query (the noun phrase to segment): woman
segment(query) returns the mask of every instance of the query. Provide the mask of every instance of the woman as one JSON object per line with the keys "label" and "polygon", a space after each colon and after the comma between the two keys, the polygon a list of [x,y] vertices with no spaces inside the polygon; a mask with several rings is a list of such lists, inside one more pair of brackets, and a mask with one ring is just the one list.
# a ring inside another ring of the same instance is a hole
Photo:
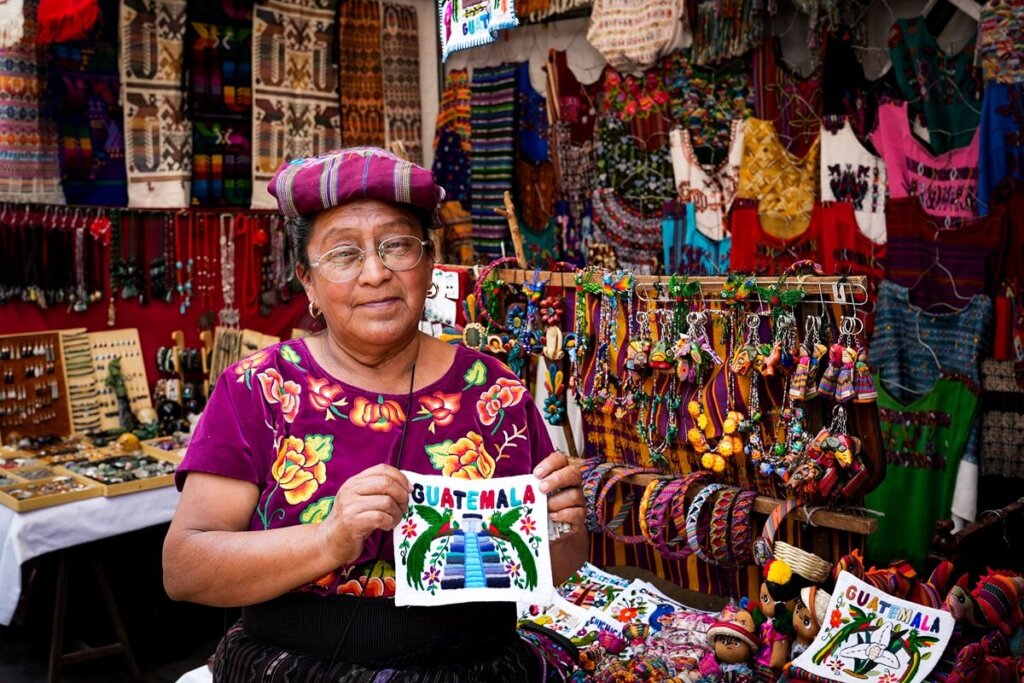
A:
{"label": "woman", "polygon": [[294,162],[279,169],[269,187],[290,223],[299,277],[309,298],[311,315],[324,318],[325,332],[307,339],[289,341],[250,356],[221,374],[176,477],[182,496],[164,546],[164,585],[172,598],[219,606],[243,606],[242,618],[220,643],[215,680],[418,681],[537,681],[539,658],[516,634],[514,603],[466,604],[427,608],[395,608],[392,533],[409,505],[409,484],[401,470],[474,479],[534,473],[547,493],[550,517],[566,531],[551,543],[553,580],[560,583],[581,565],[587,550],[580,476],[563,455],[552,451],[542,418],[520,381],[496,360],[462,347],[449,346],[417,331],[431,280],[433,256],[427,230],[444,193],[427,171],[378,149],[358,148]]}

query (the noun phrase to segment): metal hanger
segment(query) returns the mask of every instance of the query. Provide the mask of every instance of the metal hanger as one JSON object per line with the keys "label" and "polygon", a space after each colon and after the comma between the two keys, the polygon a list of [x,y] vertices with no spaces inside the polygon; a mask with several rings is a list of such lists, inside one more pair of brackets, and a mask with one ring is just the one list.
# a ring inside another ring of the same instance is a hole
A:
{"label": "metal hanger", "polygon": [[[948,277],[954,296],[958,299],[969,303],[974,298],[961,295],[957,289],[955,278],[951,271],[940,262],[938,248],[936,245],[935,252],[935,256],[931,264],[921,272],[917,280],[908,288],[908,292],[913,290],[921,284],[926,274],[936,267],[942,270]],[[949,308],[954,312],[962,311],[966,306],[958,308],[942,301],[933,303],[931,306],[945,306]]]}

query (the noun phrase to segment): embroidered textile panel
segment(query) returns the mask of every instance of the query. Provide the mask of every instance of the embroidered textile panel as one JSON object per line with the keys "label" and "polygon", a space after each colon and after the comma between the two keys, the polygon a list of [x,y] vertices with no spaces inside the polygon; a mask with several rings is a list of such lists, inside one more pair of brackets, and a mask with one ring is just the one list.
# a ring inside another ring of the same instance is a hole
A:
{"label": "embroidered textile panel", "polygon": [[471,99],[472,152],[471,161],[473,230],[477,254],[488,261],[502,256],[502,244],[506,246],[505,253],[512,253],[509,243],[509,228],[505,218],[494,212],[494,208],[504,206],[504,192],[512,190],[513,179],[516,83],[516,65],[499,66],[475,69],[472,78]]}
{"label": "embroidered textile panel", "polygon": [[[23,0],[0,0],[0,49],[7,49],[15,46],[23,39],[26,20],[26,14]],[[35,16],[33,9],[33,17]]]}
{"label": "embroidered textile panel", "polygon": [[188,206],[191,174],[191,123],[184,113],[185,95],[182,88],[182,73],[186,18],[186,0],[121,0],[121,70],[124,89],[124,116],[129,206],[145,208],[180,208]]}
{"label": "embroidered textile panel", "polygon": [[470,197],[470,164],[471,142],[470,92],[468,71],[453,69],[445,76],[445,86],[440,99],[440,107],[435,129],[434,150],[435,154],[432,170],[438,183],[446,189],[446,198],[460,201],[469,207]]}
{"label": "embroidered textile panel", "polygon": [[52,204],[64,204],[64,196],[60,181],[57,127],[55,122],[44,115],[41,98],[45,88],[46,77],[39,51],[35,44],[35,0],[27,0],[24,7],[25,17],[22,39],[9,48],[0,49],[0,139],[4,140],[4,148],[0,156],[0,201],[13,201]]}
{"label": "embroidered textile panel", "polygon": [[382,46],[381,50],[384,88],[384,113],[387,145],[397,140],[402,142],[410,160],[418,164],[423,161],[422,144],[421,100],[419,85],[419,46],[416,7],[405,5],[383,4]]}
{"label": "embroidered textile panel", "polygon": [[981,429],[980,474],[984,476],[993,475],[1019,479],[1024,478],[1024,392],[1016,380],[1013,361],[984,360],[982,364]]}
{"label": "embroidered textile panel", "polygon": [[52,45],[51,91],[60,139],[59,152],[64,193],[68,204],[122,207],[127,205],[127,186],[122,108],[119,75],[117,39],[117,4],[108,3],[103,6],[104,16],[97,33],[90,39]]}
{"label": "embroidered textile panel", "polygon": [[203,0],[188,0],[186,38],[189,81],[189,96],[193,146],[191,201],[192,206],[249,206],[252,188],[252,5],[244,0],[228,0],[214,4]]}
{"label": "embroidered textile panel", "polygon": [[340,3],[339,22],[339,65],[342,141],[345,147],[360,146],[384,147],[385,142],[384,103],[381,49],[381,8],[378,0],[345,0]]}
{"label": "embroidered textile panel", "polygon": [[342,146],[337,67],[335,63],[335,0],[268,0],[257,4],[254,14],[253,62],[254,66],[253,159],[253,182],[252,209],[273,209],[278,205],[266,189],[270,179],[281,164],[296,159],[315,156]]}

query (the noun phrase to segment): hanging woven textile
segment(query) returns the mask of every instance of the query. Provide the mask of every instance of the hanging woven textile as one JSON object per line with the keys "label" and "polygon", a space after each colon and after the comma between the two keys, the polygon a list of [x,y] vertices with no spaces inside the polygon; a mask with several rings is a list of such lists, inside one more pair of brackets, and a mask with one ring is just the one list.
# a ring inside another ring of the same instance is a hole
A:
{"label": "hanging woven textile", "polygon": [[60,139],[59,149],[64,193],[69,204],[94,205],[119,207],[127,205],[127,187],[124,151],[123,114],[120,96],[117,39],[117,3],[103,6],[107,13],[99,24],[99,31],[89,39],[52,45],[51,89]]}
{"label": "hanging woven textile", "polygon": [[641,72],[649,68],[661,57],[677,50],[690,47],[693,41],[686,4],[677,0],[595,0],[587,33],[587,40],[607,61],[612,67],[620,71]]}
{"label": "hanging woven textile", "polygon": [[336,0],[268,0],[257,3],[254,12],[253,62],[254,66],[253,167],[252,209],[274,209],[278,204],[266,189],[270,180],[281,164],[296,159],[316,156],[341,147],[341,129],[338,72],[334,61],[336,28],[334,24]]}
{"label": "hanging woven textile", "polygon": [[[601,85],[583,86],[569,68],[566,53],[562,51],[550,50],[548,57],[547,68],[549,97],[557,119],[550,129],[552,156],[555,167],[557,187],[569,210],[562,213],[564,221],[578,227],[582,222],[590,193],[596,185],[596,165],[593,142],[596,119],[593,95]],[[567,227],[563,225],[563,238]]]}
{"label": "hanging woven textile", "polygon": [[382,147],[385,143],[384,102],[381,51],[381,9],[378,0],[345,0],[340,3],[339,20],[339,65],[342,141],[345,147],[362,146]]}
{"label": "hanging woven textile", "polygon": [[186,0],[121,0],[121,65],[124,94],[124,114],[129,206],[143,208],[183,208],[189,205],[192,154],[191,123],[185,116],[182,77]]}
{"label": "hanging woven textile", "polygon": [[437,182],[446,189],[448,199],[457,200],[468,206],[470,199],[470,166],[471,140],[470,92],[468,71],[453,69],[445,76],[445,86],[440,99],[440,107],[435,129],[433,173]]}
{"label": "hanging woven textile", "polygon": [[699,65],[711,64],[742,55],[761,44],[766,32],[766,17],[756,9],[760,0],[696,0],[696,17],[693,41],[692,61]]}
{"label": "hanging woven textile", "polygon": [[805,155],[818,138],[823,107],[821,70],[817,71],[806,77],[802,77],[787,66],[781,55],[781,48],[778,38],[772,37],[764,42],[760,48],[754,52],[754,90],[757,94],[756,118],[773,121],[777,133],[789,152],[798,156]]}
{"label": "hanging woven textile", "polygon": [[416,8],[412,6],[383,4],[382,56],[384,91],[384,112],[387,144],[401,140],[411,161],[421,165],[423,159],[421,98],[419,84],[419,47]]}
{"label": "hanging woven textile", "polygon": [[249,206],[252,189],[252,25],[251,4],[243,0],[212,3],[201,0],[188,0],[186,37],[189,83],[189,110],[193,125],[193,158],[191,200],[192,206]]}
{"label": "hanging woven textile", "polygon": [[3,107],[0,111],[0,139],[6,140],[6,154],[0,155],[0,201],[10,201],[55,204],[64,204],[64,196],[60,181],[57,128],[55,122],[43,114],[41,98],[45,85],[45,79],[35,43],[35,0],[26,0],[24,30],[21,39],[10,48],[0,48],[0,89],[3,93]]}
{"label": "hanging woven textile", "polygon": [[539,234],[548,232],[549,220],[553,214],[555,195],[555,171],[550,159],[547,104],[545,97],[535,90],[530,81],[529,62],[521,62],[517,68],[517,111],[518,130],[516,168],[516,205],[521,213],[521,227]]}
{"label": "hanging woven textile", "polygon": [[86,39],[90,37],[92,30],[100,20],[102,14],[99,0],[40,0],[38,8],[38,21],[36,39],[37,44],[51,44]]}
{"label": "hanging woven textile", "polygon": [[504,192],[512,190],[513,183],[516,81],[516,68],[513,64],[474,69],[471,90],[471,115],[472,137],[471,174],[473,188],[472,207],[475,249],[482,259],[490,260],[501,256],[504,244],[506,253],[511,253],[508,224],[505,218],[493,210],[504,206]]}

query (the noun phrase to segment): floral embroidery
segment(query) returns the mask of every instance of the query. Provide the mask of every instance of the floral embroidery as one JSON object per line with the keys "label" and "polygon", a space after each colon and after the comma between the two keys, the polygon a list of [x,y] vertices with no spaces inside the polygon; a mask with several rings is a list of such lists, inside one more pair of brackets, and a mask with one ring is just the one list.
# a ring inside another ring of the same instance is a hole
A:
{"label": "floral embroidery", "polygon": [[249,389],[252,389],[251,381],[252,373],[263,365],[270,356],[269,352],[265,350],[261,350],[249,355],[241,360],[236,367],[236,372],[238,376],[236,381],[240,382],[244,381]]}
{"label": "floral embroidery", "polygon": [[477,403],[478,416],[483,424],[489,426],[495,424],[492,434],[496,432],[504,417],[506,409],[517,405],[522,399],[525,394],[525,388],[522,383],[517,380],[501,377],[488,390],[483,393]]}
{"label": "floral embroidery", "polygon": [[393,565],[385,561],[375,561],[362,566],[358,578],[352,578],[337,587],[336,593],[340,595],[350,595],[358,597],[379,598],[386,598],[393,597],[395,592],[395,581]]}
{"label": "floral embroidery", "polygon": [[279,487],[285,491],[285,499],[289,504],[294,505],[308,501],[326,479],[326,462],[330,461],[333,453],[333,435],[306,435],[305,440],[292,436],[286,437],[281,444],[277,459],[272,468],[272,474]]}
{"label": "floral embroidery", "polygon": [[310,403],[314,409],[324,412],[326,420],[332,420],[337,416],[348,420],[348,416],[340,412],[339,408],[347,405],[347,400],[341,396],[344,392],[341,386],[334,384],[330,384],[328,378],[316,379],[307,375],[307,381],[310,392],[309,397]]}
{"label": "floral embroidery", "polygon": [[487,452],[481,436],[475,432],[470,431],[466,436],[455,441],[447,440],[441,443],[426,446],[425,450],[429,455],[434,468],[442,470],[444,476],[474,480],[479,479],[489,479],[493,477],[495,469],[495,460]]}
{"label": "floral embroidery", "polygon": [[326,496],[308,505],[300,514],[299,518],[301,523],[306,524],[316,524],[322,522],[329,515],[334,503],[335,496]]}
{"label": "floral embroidery", "polygon": [[301,371],[305,373],[305,369],[301,365],[301,358],[297,352],[288,344],[285,344],[280,347],[279,352],[282,358],[293,365]]}
{"label": "floral embroidery", "polygon": [[280,403],[286,422],[290,423],[294,421],[299,409],[301,388],[298,383],[291,381],[284,381],[277,369],[271,368],[257,375],[266,401],[270,404]]}
{"label": "floral embroidery", "polygon": [[460,410],[461,395],[456,393],[448,394],[438,391],[429,396],[421,397],[419,401],[421,405],[417,417],[413,418],[413,422],[432,418],[433,420],[428,428],[430,432],[434,433],[436,427],[444,427],[453,423],[455,414]]}
{"label": "floral embroidery", "polygon": [[378,396],[377,401],[372,402],[363,397],[358,397],[354,400],[354,404],[349,416],[352,423],[360,427],[369,427],[372,431],[383,432],[390,432],[392,428],[402,425],[406,421],[406,416],[400,405],[395,400],[384,400],[382,396]]}
{"label": "floral embroidery", "polygon": [[417,534],[417,526],[415,520],[411,518],[408,518],[401,528],[401,533],[403,537],[407,538],[411,538]]}
{"label": "floral embroidery", "polygon": [[537,524],[531,517],[527,516],[521,520],[519,525],[521,530],[523,534],[528,536],[533,534],[537,528]]}
{"label": "floral embroidery", "polygon": [[462,390],[465,391],[475,386],[481,386],[487,381],[487,370],[485,364],[480,360],[476,360],[465,374],[463,379],[467,383]]}

